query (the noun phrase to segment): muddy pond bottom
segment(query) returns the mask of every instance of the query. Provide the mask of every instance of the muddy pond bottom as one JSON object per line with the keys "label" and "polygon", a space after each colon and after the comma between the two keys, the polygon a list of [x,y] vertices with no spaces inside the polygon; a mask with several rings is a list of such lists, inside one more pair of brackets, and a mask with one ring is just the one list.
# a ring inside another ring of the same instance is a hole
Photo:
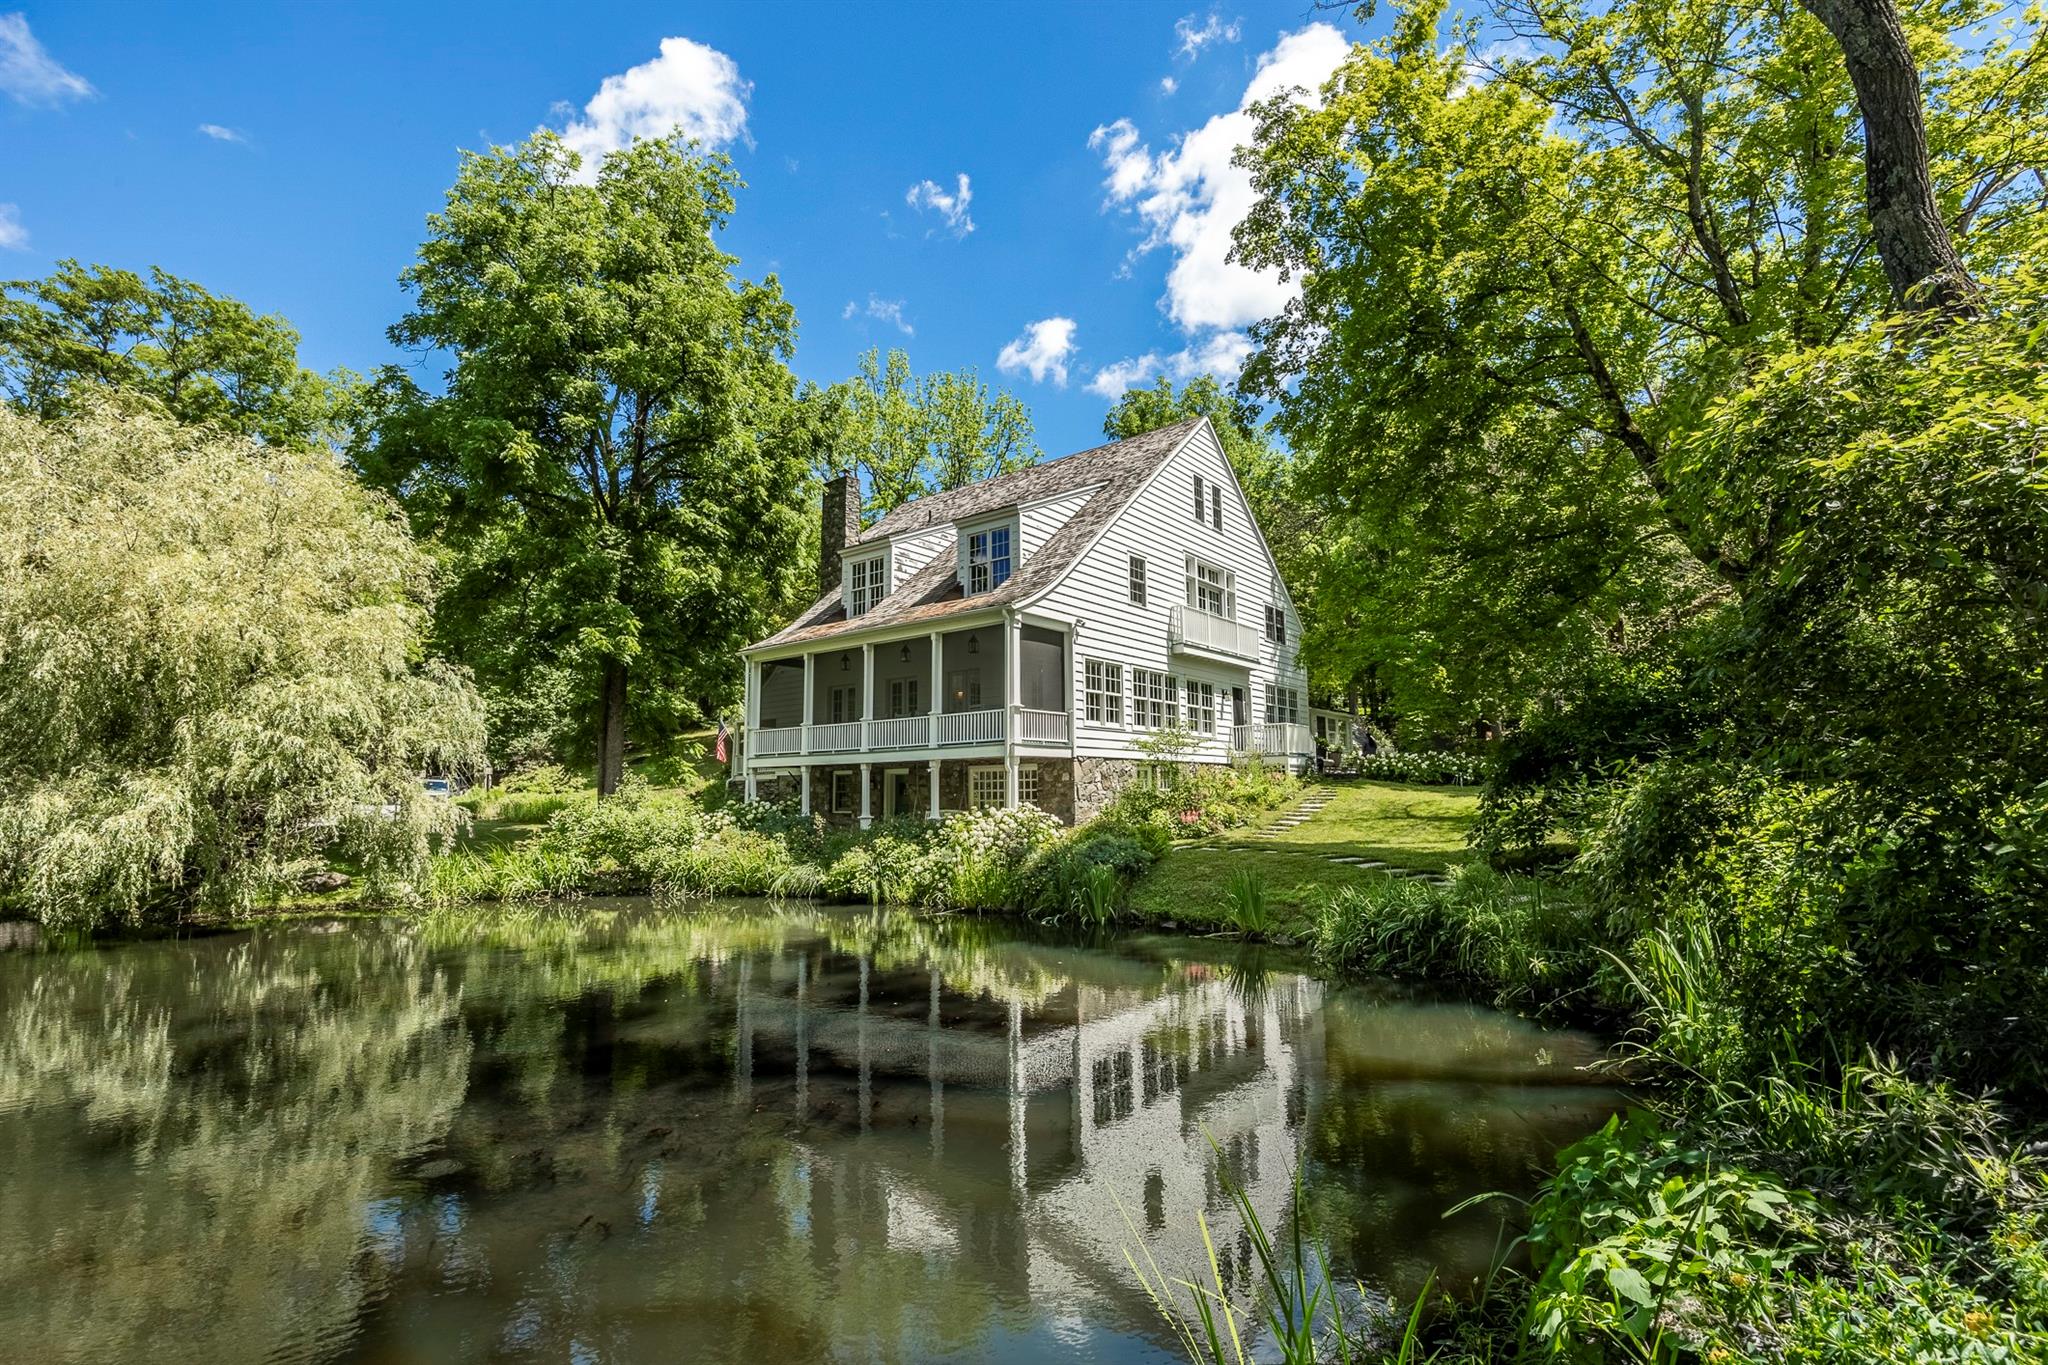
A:
{"label": "muddy pond bottom", "polygon": [[0,953],[0,1359],[42,1362],[700,1362],[1165,1361],[1174,1344],[1125,1258],[1192,1275],[1205,1264],[1197,1214],[1207,1217],[1230,1295],[1255,1307],[1260,1288],[1249,1239],[1226,1191],[1235,1182],[1275,1233],[1286,1226],[1297,1169],[1318,1237],[1361,1310],[1408,1303],[1432,1268],[1450,1286],[1485,1272],[1501,1227],[1498,1208],[1443,1213],[1475,1193],[1526,1192],[1560,1147],[1598,1125],[1621,1101],[1580,1072],[1599,1044],[1486,1009],[1320,980],[1292,957],[1158,934],[1082,943],[981,920],[724,903],[681,910],[589,902],[428,920],[301,925],[81,951]]}

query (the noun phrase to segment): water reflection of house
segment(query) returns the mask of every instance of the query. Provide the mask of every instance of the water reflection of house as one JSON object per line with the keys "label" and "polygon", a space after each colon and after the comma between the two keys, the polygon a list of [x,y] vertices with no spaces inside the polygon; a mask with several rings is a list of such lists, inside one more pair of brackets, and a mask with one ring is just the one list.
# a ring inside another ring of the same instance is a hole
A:
{"label": "water reflection of house", "polygon": [[737,962],[735,1097],[753,1103],[761,1076],[794,1070],[794,1104],[810,1118],[824,1105],[863,1134],[861,1142],[817,1146],[802,1183],[800,1216],[810,1223],[825,1182],[854,1183],[880,1195],[881,1234],[892,1248],[950,1255],[969,1242],[1039,1303],[1107,1304],[1129,1328],[1153,1336],[1161,1327],[1124,1257],[1141,1248],[1173,1273],[1193,1273],[1205,1260],[1195,1212],[1203,1211],[1243,1298],[1251,1285],[1250,1246],[1218,1175],[1225,1168],[1271,1227],[1284,1220],[1296,1157],[1294,1138],[1311,1107],[1309,1078],[1322,1070],[1321,987],[1307,978],[1284,976],[1255,991],[1198,964],[1148,970],[1128,958],[1061,952],[1067,982],[1049,993],[954,991],[942,971],[880,971],[866,955],[849,963],[813,952]]}

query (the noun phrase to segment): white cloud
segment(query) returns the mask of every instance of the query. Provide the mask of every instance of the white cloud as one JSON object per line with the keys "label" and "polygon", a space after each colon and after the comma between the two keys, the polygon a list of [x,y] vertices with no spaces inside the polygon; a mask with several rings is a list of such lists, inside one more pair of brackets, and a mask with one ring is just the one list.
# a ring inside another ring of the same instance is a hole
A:
{"label": "white cloud", "polygon": [[914,327],[904,318],[905,300],[885,300],[871,293],[864,307],[853,300],[848,301],[841,314],[843,320],[850,320],[862,314],[871,319],[888,323],[907,336],[915,336]]}
{"label": "white cloud", "polygon": [[1003,348],[997,360],[997,368],[1005,374],[1028,373],[1034,382],[1043,382],[1049,378],[1058,386],[1064,387],[1068,377],[1068,361],[1075,348],[1074,337],[1077,325],[1073,319],[1055,316],[1027,324],[1022,334]]}
{"label": "white cloud", "polygon": [[0,249],[17,250],[26,250],[29,243],[29,234],[20,220],[18,206],[12,203],[0,203]]}
{"label": "white cloud", "polygon": [[1262,56],[1238,106],[1179,137],[1173,149],[1155,154],[1128,118],[1095,128],[1088,144],[1103,156],[1109,203],[1137,215],[1148,231],[1134,256],[1166,246],[1175,257],[1167,275],[1166,312],[1184,331],[1233,330],[1281,311],[1298,287],[1272,271],[1255,271],[1229,261],[1233,230],[1256,202],[1249,173],[1231,163],[1237,147],[1250,141],[1255,129],[1249,106],[1296,87],[1314,93],[1348,54],[1349,44],[1334,26],[1317,22],[1284,37]]}
{"label": "white cloud", "polygon": [[248,144],[248,138],[243,132],[226,126],[212,123],[202,123],[197,126],[197,131],[210,138],[225,142],[240,144]]}
{"label": "white cloud", "polygon": [[1253,348],[1250,338],[1241,331],[1214,332],[1186,348],[1166,356],[1152,352],[1118,361],[1098,369],[1086,386],[1089,392],[1114,400],[1130,388],[1142,386],[1163,374],[1183,383],[1205,374],[1233,383]]}
{"label": "white cloud", "polygon": [[19,103],[26,105],[59,105],[68,100],[88,98],[96,93],[91,84],[56,61],[32,34],[25,14],[0,14],[0,88]]}
{"label": "white cloud", "polygon": [[915,209],[930,209],[939,213],[946,227],[957,236],[963,237],[976,229],[969,212],[972,196],[969,176],[964,172],[958,174],[956,188],[950,192],[928,178],[909,188],[905,202]]}
{"label": "white cloud", "polygon": [[1175,93],[1178,87],[1178,82],[1172,75],[1161,77],[1160,86],[1162,94],[1169,96]]}
{"label": "white cloud", "polygon": [[1237,20],[1224,21],[1218,11],[1212,10],[1204,23],[1197,27],[1194,14],[1175,21],[1175,34],[1179,40],[1178,53],[1191,60],[1198,56],[1203,47],[1218,41],[1235,43],[1241,38],[1241,27]]}
{"label": "white cloud", "polygon": [[594,179],[603,157],[641,137],[664,138],[677,131],[714,149],[739,141],[748,141],[746,103],[753,89],[730,56],[681,36],[662,39],[658,58],[605,78],[579,117],[572,118],[562,130],[563,141],[583,157],[582,178]]}

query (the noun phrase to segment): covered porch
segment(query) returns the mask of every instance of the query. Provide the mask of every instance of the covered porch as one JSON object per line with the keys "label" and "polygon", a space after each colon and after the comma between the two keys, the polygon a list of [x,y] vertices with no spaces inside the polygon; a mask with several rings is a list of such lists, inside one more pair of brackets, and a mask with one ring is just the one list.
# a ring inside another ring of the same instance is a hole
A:
{"label": "covered porch", "polygon": [[[1072,628],[1008,615],[939,630],[828,644],[747,660],[747,714],[741,749],[748,794],[756,794],[759,774],[769,770],[797,770],[805,812],[812,810],[813,769],[843,766],[848,757],[934,763],[943,758],[1001,758],[1009,767],[1007,804],[1016,804],[1016,755],[1072,753]],[[937,812],[935,775],[931,812]]]}

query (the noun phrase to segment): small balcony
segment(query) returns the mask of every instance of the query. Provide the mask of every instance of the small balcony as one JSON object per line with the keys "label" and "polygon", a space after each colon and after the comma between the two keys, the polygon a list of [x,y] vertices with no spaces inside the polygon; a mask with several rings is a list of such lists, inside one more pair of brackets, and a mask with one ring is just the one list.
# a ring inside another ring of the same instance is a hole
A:
{"label": "small balcony", "polygon": [[1169,612],[1169,646],[1177,652],[1191,653],[1242,661],[1256,661],[1260,651],[1260,636],[1258,630],[1226,617],[1184,606],[1173,606]]}
{"label": "small balcony", "polygon": [[1314,752],[1313,738],[1307,725],[1279,723],[1255,723],[1232,726],[1231,747],[1234,752],[1289,757],[1309,755]]}

